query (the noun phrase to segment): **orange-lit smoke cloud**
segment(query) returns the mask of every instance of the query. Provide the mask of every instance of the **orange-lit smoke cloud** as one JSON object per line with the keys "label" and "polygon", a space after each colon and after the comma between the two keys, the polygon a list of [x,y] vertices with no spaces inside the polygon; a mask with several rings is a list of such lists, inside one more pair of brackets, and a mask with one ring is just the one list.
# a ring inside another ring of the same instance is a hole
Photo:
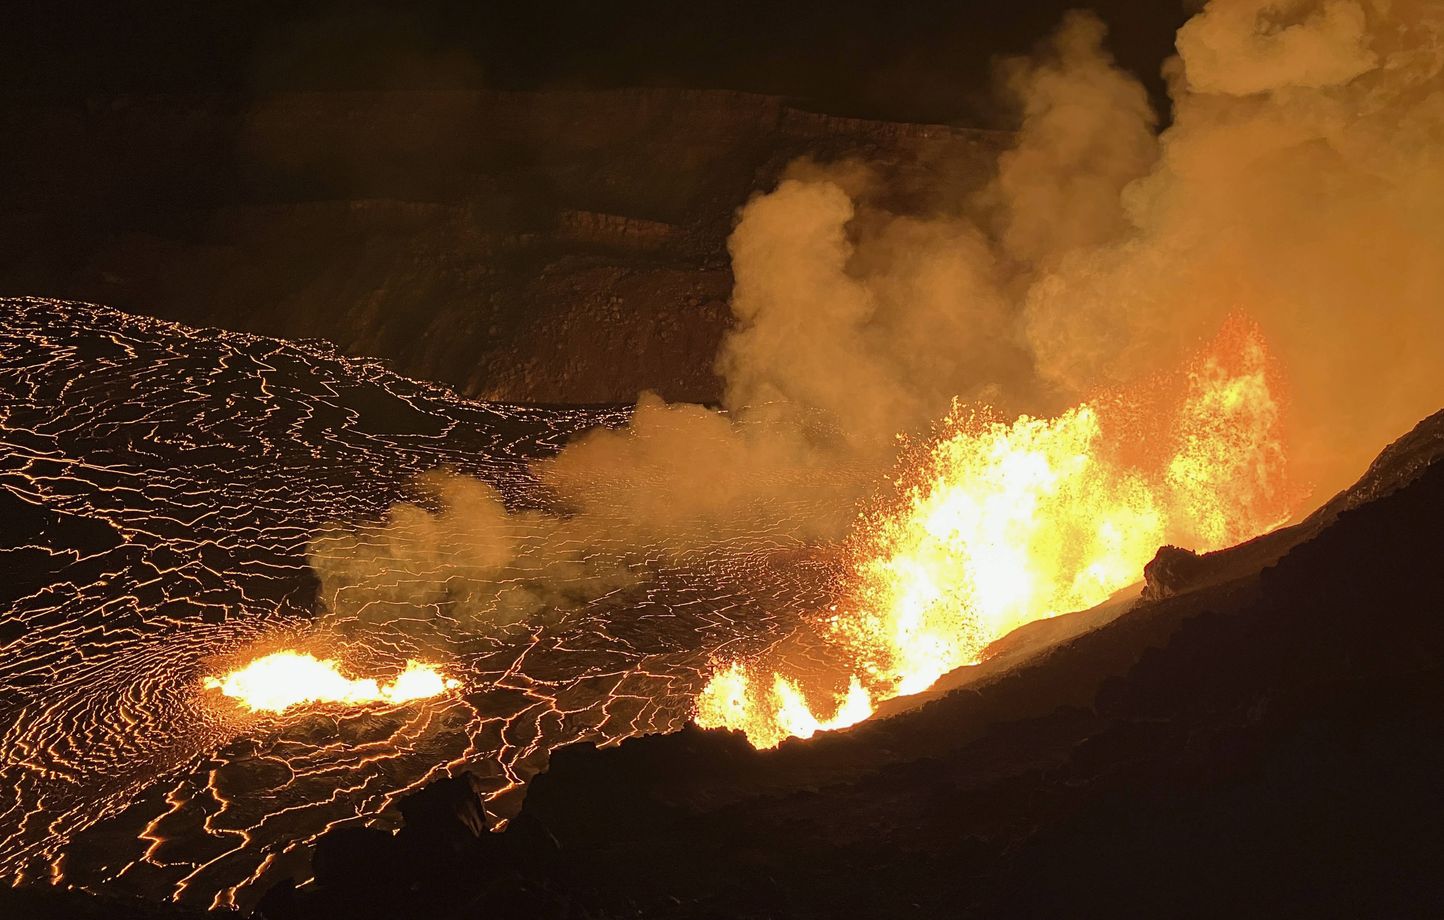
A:
{"label": "orange-lit smoke cloud", "polygon": [[[1357,475],[1371,456],[1444,398],[1444,7],[1427,0],[1213,0],[1178,33],[1178,57],[1168,65],[1174,119],[1161,133],[1138,80],[1114,66],[1098,19],[1074,13],[1031,58],[999,64],[1001,83],[1020,108],[1019,134],[978,188],[961,195],[944,168],[926,205],[895,206],[886,163],[796,163],[776,188],[743,206],[731,239],[736,323],[716,361],[726,383],[723,413],[644,396],[628,429],[590,434],[536,469],[552,510],[513,516],[481,485],[455,485],[440,516],[415,509],[363,537],[329,536],[312,556],[328,597],[349,596],[355,609],[390,610],[398,582],[378,575],[377,545],[396,566],[422,570],[435,590],[468,597],[483,626],[495,609],[528,610],[553,602],[561,576],[605,591],[630,575],[629,558],[703,550],[764,533],[811,543],[840,538],[897,459],[899,434],[924,435],[955,399],[989,404],[1002,414],[1053,415],[1101,389],[1175,367],[1237,313],[1257,322],[1288,385],[1288,432],[1296,472],[1322,495]],[[524,583],[526,602],[509,606],[494,597]]]}
{"label": "orange-lit smoke cloud", "polygon": [[1178,58],[1169,65],[1175,121],[1161,136],[1159,162],[1119,196],[1128,221],[1115,240],[1064,252],[1031,282],[1022,301],[1021,326],[1042,378],[1074,392],[1167,364],[1232,311],[1244,312],[1260,324],[1289,384],[1295,469],[1325,493],[1347,483],[1381,447],[1444,402],[1444,260],[1444,57],[1444,6],[1429,0],[1300,2],[1296,0],[1213,0],[1178,33]]}

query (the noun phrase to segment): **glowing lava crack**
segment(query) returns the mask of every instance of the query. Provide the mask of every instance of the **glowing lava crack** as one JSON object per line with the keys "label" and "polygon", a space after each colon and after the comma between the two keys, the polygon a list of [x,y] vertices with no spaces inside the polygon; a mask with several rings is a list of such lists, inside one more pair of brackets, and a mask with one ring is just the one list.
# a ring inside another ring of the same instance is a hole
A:
{"label": "glowing lava crack", "polygon": [[298,706],[320,703],[355,705],[374,703],[400,704],[438,696],[461,685],[458,680],[447,677],[433,666],[410,659],[405,668],[394,680],[383,684],[372,678],[355,679],[344,676],[335,660],[317,658],[310,654],[287,650],[263,656],[221,678],[209,676],[202,681],[206,688],[217,690],[252,711],[279,713]]}

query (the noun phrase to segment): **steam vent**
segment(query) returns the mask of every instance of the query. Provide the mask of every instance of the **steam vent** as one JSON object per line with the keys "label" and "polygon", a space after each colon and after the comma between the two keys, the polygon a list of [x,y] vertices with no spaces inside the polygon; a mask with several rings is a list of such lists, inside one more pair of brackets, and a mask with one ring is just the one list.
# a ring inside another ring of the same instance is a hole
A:
{"label": "steam vent", "polygon": [[0,34],[0,801],[0,919],[737,920],[1444,917],[1444,616],[1444,6],[1437,0],[1203,0],[1191,4],[837,0],[831,4],[496,2],[86,5],[63,0],[15,14]]}

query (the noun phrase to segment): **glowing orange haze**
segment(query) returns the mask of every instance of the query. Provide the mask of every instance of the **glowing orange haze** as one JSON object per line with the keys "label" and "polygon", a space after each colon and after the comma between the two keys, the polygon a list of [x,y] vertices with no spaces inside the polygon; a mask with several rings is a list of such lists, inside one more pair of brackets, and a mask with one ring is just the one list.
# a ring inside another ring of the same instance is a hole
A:
{"label": "glowing orange haze", "polygon": [[1268,356],[1259,331],[1235,321],[1171,388],[1166,381],[1076,406],[1049,420],[1022,416],[1008,424],[985,412],[953,410],[918,470],[903,479],[900,504],[866,518],[852,543],[855,562],[841,602],[819,623],[841,660],[848,687],[830,703],[831,716],[817,716],[796,680],[778,672],[761,680],[758,668],[736,661],[719,666],[695,703],[698,725],[742,730],[758,748],[867,719],[879,700],[920,692],[953,668],[975,663],[988,643],[1031,621],[1093,606],[1140,578],[1143,567],[1166,541],[1204,551],[1233,544],[1285,523],[1299,495],[1285,484],[1278,404],[1270,385]]}
{"label": "glowing orange haze", "polygon": [[203,685],[208,689],[216,689],[251,710],[278,713],[302,704],[329,703],[354,705],[378,702],[396,704],[437,696],[458,686],[460,682],[446,677],[433,666],[412,660],[393,681],[383,684],[372,678],[355,679],[344,676],[334,660],[316,658],[309,654],[286,650],[263,656],[221,678],[206,677]]}

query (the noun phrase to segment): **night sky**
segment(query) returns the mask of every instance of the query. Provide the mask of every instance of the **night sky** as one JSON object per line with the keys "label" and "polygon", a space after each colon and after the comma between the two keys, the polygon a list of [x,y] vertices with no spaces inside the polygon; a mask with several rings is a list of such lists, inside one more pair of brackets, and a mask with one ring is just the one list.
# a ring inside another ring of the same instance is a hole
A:
{"label": "night sky", "polygon": [[[792,96],[802,103],[835,113],[905,120],[975,123],[1000,120],[989,91],[991,63],[996,56],[1028,51],[1075,2],[1000,3],[995,0],[931,0],[901,4],[879,0],[778,3],[759,0],[620,0],[544,0],[513,4],[435,0],[392,4],[247,0],[226,3],[156,0],[102,4],[64,0],[10,11],[0,39],[0,79],[10,92],[79,99],[121,92],[261,92],[274,89],[497,88],[660,86],[734,89]],[[1157,101],[1163,101],[1159,67],[1171,50],[1173,34],[1188,15],[1184,1],[1098,0],[1090,5],[1112,28],[1111,46],[1122,64],[1146,80]]]}

